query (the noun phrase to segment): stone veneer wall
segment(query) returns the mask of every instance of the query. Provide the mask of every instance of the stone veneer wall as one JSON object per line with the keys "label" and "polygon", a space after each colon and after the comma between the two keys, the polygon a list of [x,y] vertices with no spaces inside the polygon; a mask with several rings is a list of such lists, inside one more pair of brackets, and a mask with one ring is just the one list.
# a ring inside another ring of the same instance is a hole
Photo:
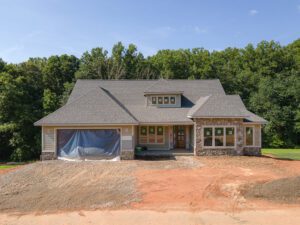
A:
{"label": "stone veneer wall", "polygon": [[121,157],[120,155],[121,160],[133,160],[135,158],[135,154],[134,150],[122,150],[121,153]]}
{"label": "stone veneer wall", "polygon": [[261,156],[261,147],[244,147],[243,151],[243,155],[250,156]]}
{"label": "stone veneer wall", "polygon": [[45,160],[53,160],[57,159],[57,157],[55,153],[56,152],[42,152],[40,156],[40,160],[44,161]]}
{"label": "stone veneer wall", "polygon": [[[234,119],[230,118],[226,119],[206,119],[203,118],[199,119],[195,119],[196,133],[196,145],[194,149],[194,154],[198,156],[209,155],[243,155],[243,124],[243,120],[241,119]],[[235,126],[236,128],[236,147],[230,148],[203,148],[202,143],[202,130],[203,126]]]}

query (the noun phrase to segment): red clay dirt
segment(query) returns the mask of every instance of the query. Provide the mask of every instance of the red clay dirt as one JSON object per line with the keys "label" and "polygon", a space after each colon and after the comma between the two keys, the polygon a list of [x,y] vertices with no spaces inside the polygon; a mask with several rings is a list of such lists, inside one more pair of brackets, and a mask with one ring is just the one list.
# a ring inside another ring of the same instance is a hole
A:
{"label": "red clay dirt", "polygon": [[232,212],[255,209],[273,209],[285,207],[295,207],[300,205],[290,204],[285,204],[267,201],[262,199],[245,199],[241,192],[241,186],[246,185],[253,184],[276,180],[281,178],[299,176],[300,174],[300,161],[284,161],[267,158],[233,157],[200,157],[196,160],[200,160],[203,166],[198,168],[186,169],[156,170],[140,169],[136,173],[138,189],[142,194],[142,200],[138,203],[133,203],[132,207],[136,209],[145,209],[163,211],[171,209],[195,211],[204,210],[210,210]]}

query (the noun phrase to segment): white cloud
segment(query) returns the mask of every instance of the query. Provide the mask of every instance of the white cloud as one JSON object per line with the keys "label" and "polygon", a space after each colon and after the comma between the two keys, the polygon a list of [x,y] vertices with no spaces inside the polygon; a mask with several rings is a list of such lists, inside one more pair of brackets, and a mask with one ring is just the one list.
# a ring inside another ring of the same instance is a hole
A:
{"label": "white cloud", "polygon": [[198,34],[204,34],[208,33],[207,29],[203,29],[198,27],[199,26],[195,26],[194,29],[194,31]]}
{"label": "white cloud", "polygon": [[258,10],[253,9],[249,11],[249,15],[252,16],[256,16],[254,15],[258,14]]}

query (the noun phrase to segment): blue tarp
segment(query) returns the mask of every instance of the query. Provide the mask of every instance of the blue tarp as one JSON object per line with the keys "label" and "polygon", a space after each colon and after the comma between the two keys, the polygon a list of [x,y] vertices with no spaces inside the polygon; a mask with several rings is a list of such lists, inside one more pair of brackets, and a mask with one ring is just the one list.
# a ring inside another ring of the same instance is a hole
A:
{"label": "blue tarp", "polygon": [[88,129],[84,130],[72,129],[61,129],[57,131],[57,138],[58,156],[61,157],[71,159],[110,159],[119,156],[120,152],[120,131],[117,129]]}

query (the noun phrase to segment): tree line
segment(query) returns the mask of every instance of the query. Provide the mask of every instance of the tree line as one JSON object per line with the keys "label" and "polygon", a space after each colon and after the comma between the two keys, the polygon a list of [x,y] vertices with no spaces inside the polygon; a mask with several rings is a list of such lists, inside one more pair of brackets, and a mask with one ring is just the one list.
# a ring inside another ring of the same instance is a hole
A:
{"label": "tree line", "polygon": [[249,110],[265,118],[269,122],[263,129],[263,147],[296,147],[300,145],[300,38],[285,47],[274,41],[262,41],[254,47],[251,43],[244,48],[228,48],[224,50],[211,52],[202,48],[171,50],[160,50],[155,55],[146,57],[132,44],[125,46],[120,42],[114,45],[110,53],[102,48],[95,48],[86,52],[79,58],[67,54],[45,58],[31,58],[24,62],[17,64],[7,63],[0,59],[0,160],[8,160],[23,161],[38,158],[41,150],[41,133],[40,128],[32,126],[34,122],[57,109],[65,103],[77,79],[156,79],[160,78],[171,79],[220,79],[227,94],[239,94]]}

